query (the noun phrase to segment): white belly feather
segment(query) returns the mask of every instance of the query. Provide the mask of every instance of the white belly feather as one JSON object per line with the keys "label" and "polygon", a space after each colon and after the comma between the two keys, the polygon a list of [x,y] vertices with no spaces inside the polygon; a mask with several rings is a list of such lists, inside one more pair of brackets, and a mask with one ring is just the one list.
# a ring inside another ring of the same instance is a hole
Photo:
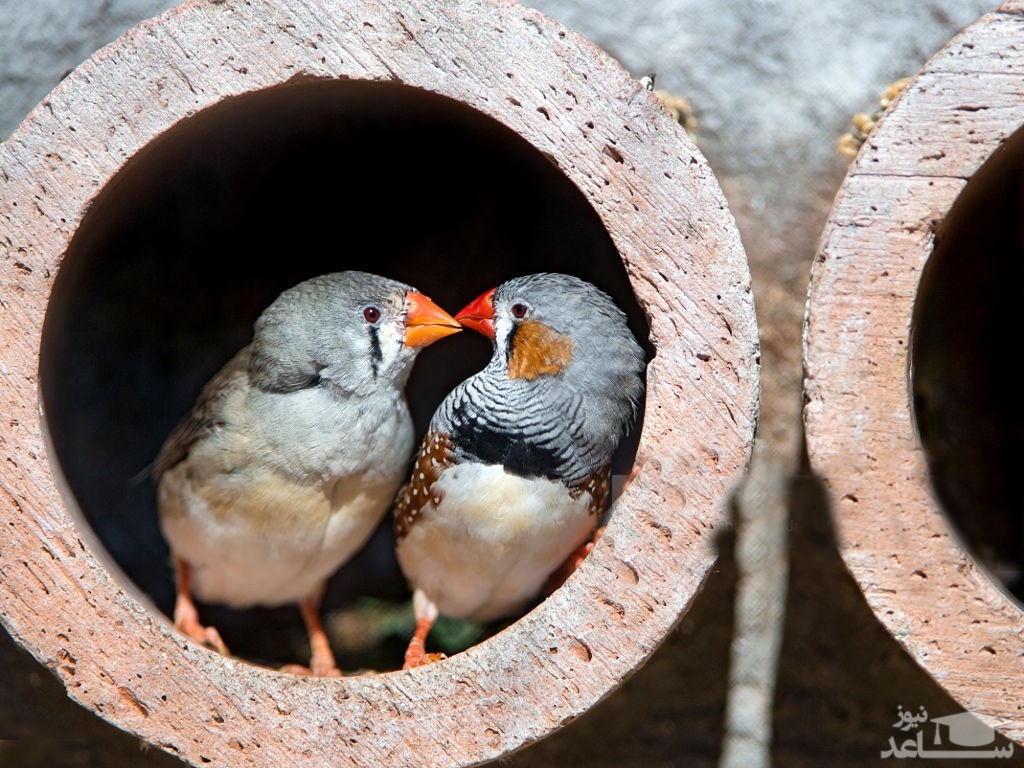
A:
{"label": "white belly feather", "polygon": [[433,486],[442,500],[439,509],[428,503],[396,551],[405,575],[437,605],[442,615],[487,620],[514,613],[539,594],[546,580],[589,535],[598,521],[589,513],[590,495],[584,492],[574,500],[563,483],[545,478],[525,478],[508,474],[501,466],[465,462],[447,469]]}
{"label": "white belly feather", "polygon": [[[290,604],[317,594],[325,580],[363,546],[390,507],[406,472],[413,441],[412,422],[400,393],[376,411],[353,413],[335,406],[320,393],[312,390],[313,405],[300,411],[318,416],[316,425],[285,425],[273,433],[281,438],[281,445],[264,445],[257,451],[245,450],[254,435],[251,429],[225,430],[218,440],[208,439],[186,459],[166,472],[159,485],[160,524],[174,555],[189,562],[194,593],[201,600],[238,606]],[[327,469],[320,477],[304,474],[304,464]],[[231,464],[233,456],[249,456],[245,462]]]}
{"label": "white belly feather", "polygon": [[271,476],[258,479],[242,476],[224,477],[224,485],[244,483],[245,488],[224,488],[224,496],[212,494],[208,485],[201,496],[186,483],[183,494],[168,504],[176,506],[178,513],[163,514],[161,525],[175,555],[183,558],[190,564],[193,591],[199,599],[239,607],[293,603],[316,594],[325,580],[364,545],[390,506],[401,478],[372,485],[363,482],[337,483],[331,494],[319,486],[312,487]]}

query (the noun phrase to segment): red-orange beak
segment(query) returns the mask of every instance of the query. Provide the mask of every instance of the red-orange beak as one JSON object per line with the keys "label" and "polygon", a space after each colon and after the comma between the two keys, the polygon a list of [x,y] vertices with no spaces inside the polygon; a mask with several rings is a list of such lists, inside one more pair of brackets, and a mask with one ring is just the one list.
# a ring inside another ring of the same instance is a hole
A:
{"label": "red-orange beak", "polygon": [[493,296],[496,289],[491,289],[480,296],[458,312],[455,318],[462,326],[474,330],[490,339],[495,340]]}
{"label": "red-orange beak", "polygon": [[459,323],[424,294],[414,291],[408,291],[405,295],[406,333],[404,342],[406,347],[425,347],[446,336],[460,332],[462,328]]}

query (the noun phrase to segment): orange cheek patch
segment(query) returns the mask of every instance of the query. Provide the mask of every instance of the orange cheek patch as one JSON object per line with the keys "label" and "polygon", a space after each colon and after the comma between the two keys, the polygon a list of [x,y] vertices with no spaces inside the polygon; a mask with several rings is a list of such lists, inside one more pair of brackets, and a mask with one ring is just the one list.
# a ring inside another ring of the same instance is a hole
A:
{"label": "orange cheek patch", "polygon": [[540,322],[525,319],[520,325],[514,336],[508,369],[510,378],[518,378],[535,379],[543,375],[557,375],[568,365],[572,358],[573,344],[571,338],[552,330]]}

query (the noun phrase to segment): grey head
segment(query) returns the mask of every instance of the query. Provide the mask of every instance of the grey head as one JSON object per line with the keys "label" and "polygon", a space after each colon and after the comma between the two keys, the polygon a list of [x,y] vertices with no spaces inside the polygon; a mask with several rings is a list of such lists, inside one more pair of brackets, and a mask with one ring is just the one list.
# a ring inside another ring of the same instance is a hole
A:
{"label": "grey head", "polygon": [[495,350],[487,367],[455,388],[436,413],[433,427],[452,436],[459,454],[488,463],[499,463],[515,474],[556,476],[571,485],[582,483],[593,470],[608,463],[624,431],[630,426],[643,393],[644,352],[627,326],[625,315],[604,292],[577,277],[553,273],[542,273],[511,279],[470,303],[455,317],[464,325],[492,338]]}
{"label": "grey head", "polygon": [[459,330],[454,320],[409,285],[366,272],[346,271],[317,276],[284,291],[255,322],[249,370],[254,385],[267,392],[288,392],[312,386],[325,385],[343,394],[368,394],[385,386],[404,387],[419,349],[437,338]]}
{"label": "grey head", "polygon": [[604,402],[610,419],[624,424],[633,414],[643,392],[644,352],[628,327],[626,317],[608,295],[590,283],[572,275],[556,273],[539,273],[510,279],[496,288],[492,297],[495,353],[489,365],[511,378],[560,380],[563,385]]}

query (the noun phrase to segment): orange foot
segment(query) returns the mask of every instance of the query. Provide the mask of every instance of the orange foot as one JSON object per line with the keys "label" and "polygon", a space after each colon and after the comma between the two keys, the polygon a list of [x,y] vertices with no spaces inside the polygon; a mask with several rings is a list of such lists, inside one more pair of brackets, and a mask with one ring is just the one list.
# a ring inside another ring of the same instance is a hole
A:
{"label": "orange foot", "polygon": [[317,677],[341,677],[341,673],[337,666],[328,638],[320,619],[319,612],[320,595],[314,595],[303,600],[300,604],[300,611],[308,634],[311,651],[310,667],[308,669],[297,665],[290,665],[284,669],[299,674],[311,675]]}
{"label": "orange foot", "polygon": [[191,597],[188,565],[184,560],[175,559],[177,587],[177,596],[174,611],[174,627],[197,642],[214,650],[226,656],[230,656],[230,652],[215,627],[204,626],[199,620],[198,611]]}
{"label": "orange foot", "polygon": [[594,547],[596,543],[603,534],[605,527],[601,526],[595,530],[590,540],[583,543],[572,553],[568,557],[555,571],[551,573],[546,582],[543,591],[545,595],[549,595],[562,586],[569,577],[581,564]]}
{"label": "orange foot", "polygon": [[445,653],[427,653],[425,649],[426,638],[438,616],[437,606],[418,589],[414,592],[413,601],[414,614],[416,618],[416,628],[405,653],[403,669],[411,669],[446,659]]}
{"label": "orange foot", "polygon": [[426,653],[424,649],[414,649],[411,644],[406,651],[403,669],[412,669],[438,662],[447,658],[446,654],[440,652]]}

